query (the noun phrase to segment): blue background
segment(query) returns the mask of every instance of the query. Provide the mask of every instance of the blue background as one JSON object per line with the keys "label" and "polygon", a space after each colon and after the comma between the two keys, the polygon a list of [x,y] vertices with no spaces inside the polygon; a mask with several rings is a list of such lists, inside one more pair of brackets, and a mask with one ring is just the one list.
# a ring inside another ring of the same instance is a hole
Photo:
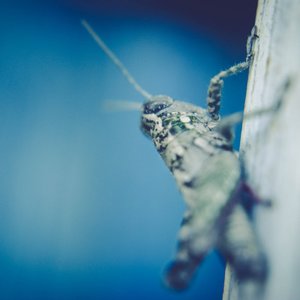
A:
{"label": "blue background", "polygon": [[[188,1],[185,11],[174,4],[169,10],[155,5],[156,1],[124,2],[113,1],[109,4],[102,1],[11,1],[0,3],[0,201],[0,299],[221,299],[223,282],[224,264],[215,252],[203,262],[191,289],[178,295],[163,287],[161,278],[162,270],[175,252],[176,236],[184,209],[184,204],[173,179],[149,140],[142,135],[139,129],[139,112],[112,112],[103,110],[103,102],[109,99],[143,101],[91,39],[80,23],[81,18],[86,18],[107,43],[117,54],[142,86],[152,94],[166,94],[176,98],[204,106],[209,79],[220,70],[244,59],[246,38],[254,21],[255,4],[242,18],[234,19],[237,13],[227,16],[221,0],[215,11],[204,3]],[[228,114],[243,108],[247,74],[227,80],[225,85],[222,112]],[[221,12],[223,18],[215,16]]]}

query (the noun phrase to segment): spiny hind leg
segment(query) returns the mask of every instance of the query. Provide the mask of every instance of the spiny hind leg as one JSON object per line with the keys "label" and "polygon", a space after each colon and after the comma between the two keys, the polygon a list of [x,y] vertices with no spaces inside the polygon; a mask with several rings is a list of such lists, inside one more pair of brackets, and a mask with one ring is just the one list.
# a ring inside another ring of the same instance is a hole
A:
{"label": "spiny hind leg", "polygon": [[166,285],[170,288],[180,291],[188,287],[194,276],[196,270],[203,259],[213,244],[213,240],[211,235],[207,235],[206,228],[199,226],[195,220],[195,216],[191,212],[187,212],[183,219],[179,233],[177,251],[176,256],[167,267],[165,271],[165,276],[164,280]]}

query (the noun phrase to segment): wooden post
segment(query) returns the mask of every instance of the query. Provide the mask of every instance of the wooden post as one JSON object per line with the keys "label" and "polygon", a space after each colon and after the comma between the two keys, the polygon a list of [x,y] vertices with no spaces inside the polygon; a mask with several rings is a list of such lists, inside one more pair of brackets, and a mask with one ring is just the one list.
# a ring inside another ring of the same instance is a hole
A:
{"label": "wooden post", "polygon": [[[249,183],[262,198],[272,200],[273,204],[272,208],[255,207],[254,225],[268,258],[270,270],[263,300],[299,299],[300,291],[300,133],[300,5],[299,0],[259,0],[256,19],[259,38],[255,45],[253,63],[249,73],[245,110],[247,112],[271,106],[281,99],[283,104],[277,113],[270,114],[245,121],[243,126],[240,151],[240,155],[246,167]],[[238,298],[236,290],[237,286],[227,270],[223,300],[244,300]]]}

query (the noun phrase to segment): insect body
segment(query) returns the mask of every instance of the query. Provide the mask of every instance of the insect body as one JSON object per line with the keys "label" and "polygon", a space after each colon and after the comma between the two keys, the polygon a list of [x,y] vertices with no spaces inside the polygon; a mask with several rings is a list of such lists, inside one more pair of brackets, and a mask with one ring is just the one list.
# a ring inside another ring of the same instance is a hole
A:
{"label": "insect body", "polygon": [[242,177],[242,171],[240,162],[232,147],[232,137],[219,130],[218,122],[205,110],[193,105],[173,100],[167,96],[155,96],[151,101],[144,104],[141,120],[142,131],[153,140],[155,146],[173,175],[187,205],[187,210],[180,229],[177,255],[166,271],[165,281],[167,285],[177,290],[185,289],[190,282],[199,264],[210,250],[214,248],[218,249],[232,265],[238,279],[256,285],[261,285],[266,278],[266,261],[258,243],[249,219],[240,201],[245,196],[253,197]]}
{"label": "insect body", "polygon": [[187,209],[183,219],[178,238],[178,248],[176,256],[166,269],[165,276],[165,281],[168,286],[177,290],[182,290],[188,286],[198,266],[210,250],[216,248],[226,259],[230,264],[237,278],[240,282],[240,299],[257,299],[253,294],[259,294],[267,273],[267,266],[265,257],[260,247],[247,214],[240,201],[244,196],[256,198],[242,176],[242,165],[232,147],[233,138],[232,131],[232,126],[242,118],[238,117],[228,117],[221,121],[219,115],[221,91],[224,78],[242,71],[248,68],[251,57],[251,53],[247,55],[246,61],[221,72],[212,79],[208,90],[207,109],[183,102],[175,100],[168,96],[161,95],[153,96],[140,87],[118,59],[107,47],[87,23],[83,20],[83,24],[99,45],[121,70],[125,76],[146,99],[141,109],[141,128],[144,134],[152,140],[157,150],[172,173],[187,205]]}

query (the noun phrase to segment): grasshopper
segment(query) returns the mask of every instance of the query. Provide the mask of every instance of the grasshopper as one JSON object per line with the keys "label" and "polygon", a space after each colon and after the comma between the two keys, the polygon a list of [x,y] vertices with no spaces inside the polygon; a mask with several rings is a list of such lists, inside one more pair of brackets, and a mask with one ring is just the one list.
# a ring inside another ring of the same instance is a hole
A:
{"label": "grasshopper", "polygon": [[[208,88],[207,109],[202,108],[185,102],[175,100],[165,95],[151,95],[140,86],[117,57],[106,45],[86,21],[82,21],[83,25],[100,47],[120,70],[130,83],[146,100],[141,106],[141,131],[152,140],[157,150],[174,177],[187,206],[178,236],[178,245],[176,255],[166,269],[164,278],[167,286],[176,290],[182,290],[188,287],[200,263],[212,249],[217,249],[230,265],[237,279],[245,290],[255,288],[258,295],[267,276],[267,261],[252,227],[251,222],[241,200],[246,197],[257,202],[258,198],[246,182],[242,163],[233,149],[233,126],[244,118],[242,113],[237,113],[221,120],[219,114],[220,108],[221,92],[224,78],[234,75],[247,69],[251,63],[253,41],[257,37],[255,28],[247,44],[247,55],[245,61],[235,65],[213,77]],[[245,299],[245,291],[241,290],[241,299]],[[264,110],[252,114],[259,115]]]}

